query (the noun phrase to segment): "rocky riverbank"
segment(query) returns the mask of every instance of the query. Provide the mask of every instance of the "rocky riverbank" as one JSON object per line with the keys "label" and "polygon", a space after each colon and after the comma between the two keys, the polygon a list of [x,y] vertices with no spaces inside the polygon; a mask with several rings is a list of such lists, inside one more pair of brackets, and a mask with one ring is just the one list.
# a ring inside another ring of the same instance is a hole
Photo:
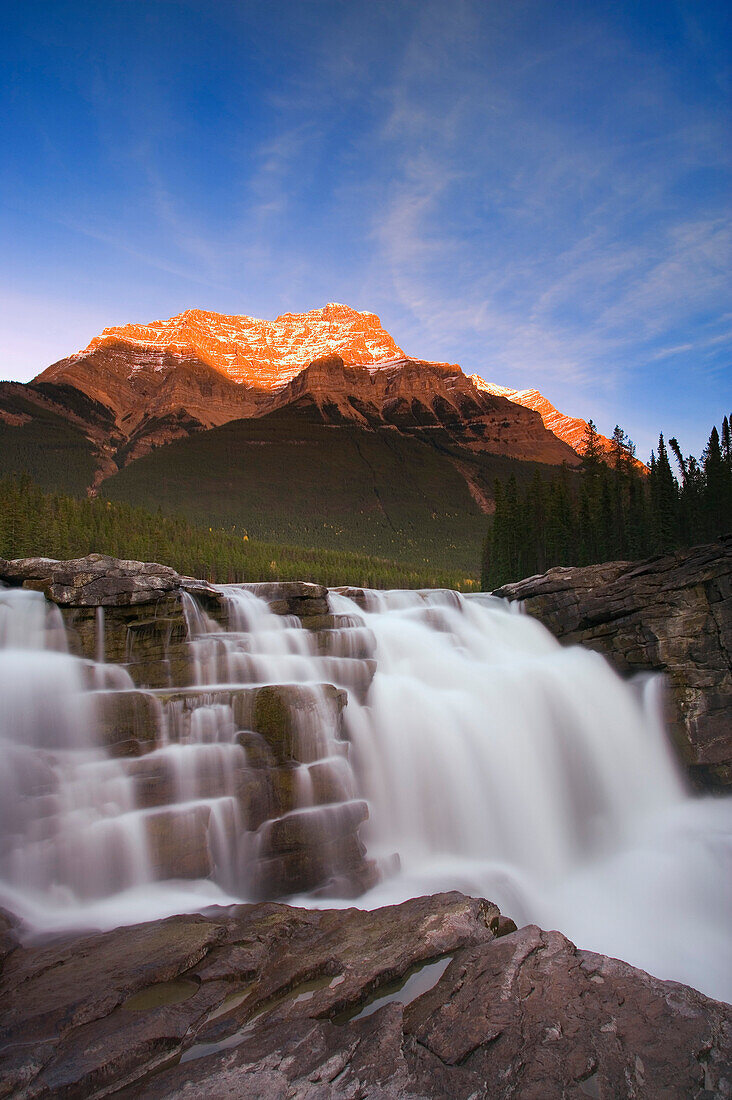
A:
{"label": "rocky riverbank", "polygon": [[732,1075],[727,1061],[732,1037],[732,1009],[676,983],[660,981],[621,962],[578,949],[560,934],[529,926],[518,931],[491,903],[452,893],[417,899],[377,911],[309,911],[276,904],[243,905],[95,934],[18,947],[6,920],[0,988],[1,1017],[0,1095],[33,1100],[49,1097],[84,1100],[111,1095],[137,1099],[255,1097],[266,1100],[434,1097],[449,1100],[513,1096],[528,1100],[551,1100],[568,1097],[707,1098],[732,1096]]}
{"label": "rocky riverbank", "polygon": [[700,787],[729,787],[732,783],[732,534],[716,542],[635,563],[613,562],[581,568],[558,568],[498,589],[495,595],[523,602],[526,611],[537,618],[565,644],[580,644],[603,653],[622,674],[659,670],[665,674],[671,689],[669,720],[681,757]]}

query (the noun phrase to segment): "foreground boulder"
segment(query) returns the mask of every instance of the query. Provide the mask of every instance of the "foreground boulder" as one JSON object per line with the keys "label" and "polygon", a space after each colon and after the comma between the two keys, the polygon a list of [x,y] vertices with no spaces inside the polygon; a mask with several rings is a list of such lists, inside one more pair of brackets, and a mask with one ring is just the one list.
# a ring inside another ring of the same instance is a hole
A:
{"label": "foreground boulder", "polygon": [[256,1098],[489,1098],[616,1098],[730,1097],[732,1076],[724,1058],[731,1045],[732,1009],[691,989],[656,979],[621,962],[578,949],[558,933],[530,926],[518,931],[491,903],[453,893],[417,899],[377,911],[308,911],[275,904],[245,905],[32,946],[10,948],[1,976],[0,1095],[17,1097]]}
{"label": "foreground boulder", "polygon": [[680,753],[700,786],[732,786],[732,534],[716,542],[635,563],[615,562],[579,568],[557,568],[498,589],[495,595],[524,602],[526,609],[565,643],[581,644],[604,653],[622,674],[651,670],[665,672],[671,687],[671,725]]}

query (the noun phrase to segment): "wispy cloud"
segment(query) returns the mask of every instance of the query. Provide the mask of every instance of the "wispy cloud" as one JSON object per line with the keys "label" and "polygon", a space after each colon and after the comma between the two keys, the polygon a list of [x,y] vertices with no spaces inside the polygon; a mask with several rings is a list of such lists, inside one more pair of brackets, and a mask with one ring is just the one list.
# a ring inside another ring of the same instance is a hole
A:
{"label": "wispy cloud", "polygon": [[[169,261],[166,257],[153,254],[137,247],[121,234],[103,230],[79,222],[69,218],[70,219],[59,219],[59,223],[76,233],[108,246],[113,250],[129,256],[147,266],[196,284],[214,289],[222,289],[224,284],[218,284],[203,276],[192,266],[177,265]],[[207,244],[205,249],[206,253],[215,246]],[[199,249],[193,249],[194,254]]]}
{"label": "wispy cloud", "polygon": [[[36,157],[35,188],[16,185],[28,212],[18,219],[15,263],[64,273],[93,268],[100,297],[150,318],[194,304],[267,316],[317,305],[330,298],[378,311],[400,344],[414,354],[455,361],[507,385],[541,387],[560,405],[564,397],[630,425],[634,409],[710,408],[729,359],[729,196],[732,162],[721,90],[730,87],[730,66],[711,6],[676,0],[648,21],[637,5],[558,5],[542,0],[487,4],[481,0],[410,0],[365,4],[283,1],[276,19],[265,0],[242,4],[175,4],[98,6],[85,29],[89,66],[81,80],[59,22],[43,59],[49,72],[62,65],[59,114],[27,90],[35,115],[18,128],[18,181]],[[33,211],[52,228],[28,248]],[[68,233],[50,246],[55,223]],[[678,396],[693,377],[692,398]]]}

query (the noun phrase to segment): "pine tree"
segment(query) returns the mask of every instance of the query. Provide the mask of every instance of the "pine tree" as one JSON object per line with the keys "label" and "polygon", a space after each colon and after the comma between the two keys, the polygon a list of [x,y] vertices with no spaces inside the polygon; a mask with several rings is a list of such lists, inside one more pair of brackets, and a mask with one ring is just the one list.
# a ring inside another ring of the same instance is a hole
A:
{"label": "pine tree", "polygon": [[525,549],[526,561],[526,568],[529,575],[545,572],[547,565],[547,549],[546,545],[547,531],[547,519],[544,481],[536,469],[527,496],[527,506],[524,511],[526,526],[527,524]]}
{"label": "pine tree", "polygon": [[732,430],[729,419],[725,414],[722,427],[722,456],[727,466],[732,470]]}
{"label": "pine tree", "polygon": [[601,450],[599,442],[599,438],[596,426],[591,418],[587,423],[579,449],[582,456],[582,467],[585,473],[593,474],[598,471],[601,461]]}
{"label": "pine tree", "polygon": [[611,560],[619,557],[615,509],[609,469],[605,468],[601,473],[600,496],[600,561]]}
{"label": "pine tree", "polygon": [[505,521],[503,490],[501,483],[496,481],[494,487],[494,496],[495,508],[492,524],[487,533],[484,541],[481,565],[481,590],[490,591],[504,583],[505,565],[504,529]]}
{"label": "pine tree", "polygon": [[732,508],[732,493],[730,483],[731,476],[729,468],[724,460],[718,432],[716,426],[712,429],[703,457],[704,490],[703,495],[703,513],[706,538],[715,538],[724,533],[729,527]]}
{"label": "pine tree", "polygon": [[652,528],[651,540],[655,550],[662,552],[672,549],[676,546],[679,534],[678,509],[678,485],[672,474],[662,433],[659,437],[658,457],[652,465],[650,490],[651,496]]}

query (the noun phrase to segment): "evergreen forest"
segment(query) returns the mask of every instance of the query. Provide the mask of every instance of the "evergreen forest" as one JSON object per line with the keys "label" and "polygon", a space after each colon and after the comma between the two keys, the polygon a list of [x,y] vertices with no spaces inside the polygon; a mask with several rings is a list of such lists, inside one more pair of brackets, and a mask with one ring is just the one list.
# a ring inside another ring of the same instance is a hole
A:
{"label": "evergreen forest", "polygon": [[46,492],[26,474],[0,478],[0,557],[8,559],[40,555],[64,561],[94,552],[131,560],[154,561],[174,567],[178,572],[219,583],[303,579],[331,586],[347,584],[377,588],[443,587],[469,590],[477,588],[476,579],[455,571],[437,570],[347,551],[308,548],[257,541],[232,530],[192,524],[182,517],[168,516],[123,503]]}
{"label": "evergreen forest", "polygon": [[[732,527],[732,428],[726,415],[720,432],[714,426],[701,459],[684,455],[677,440],[661,436],[647,468],[636,459],[634,445],[619,426],[614,430],[610,455],[601,450],[595,425],[590,420],[583,443],[583,460],[579,471],[565,466],[552,476],[537,468],[530,479],[518,480],[515,475],[495,483],[495,513],[483,547],[480,587],[486,591],[557,566],[589,565],[611,560],[633,560],[717,538]],[[332,586],[347,584],[378,588],[443,587],[466,591],[478,589],[476,578],[463,568],[447,569],[330,548],[311,548],[248,538],[240,529],[211,526],[125,503],[44,491],[27,473],[0,478],[0,557],[46,556],[63,560],[95,552],[131,559],[159,561],[187,574],[219,582],[306,579]]]}
{"label": "evergreen forest", "polygon": [[514,477],[495,484],[495,514],[484,544],[481,571],[481,588],[486,591],[557,566],[589,565],[614,560],[633,560],[712,540],[732,527],[732,431],[729,418],[725,415],[720,434],[715,426],[700,460],[683,454],[677,439],[660,437],[647,468],[636,460],[634,446],[620,427],[616,426],[609,455],[601,451],[595,426],[590,420],[583,442],[583,459],[579,474],[565,467],[554,477],[547,479],[537,472],[529,484],[520,489]]}

